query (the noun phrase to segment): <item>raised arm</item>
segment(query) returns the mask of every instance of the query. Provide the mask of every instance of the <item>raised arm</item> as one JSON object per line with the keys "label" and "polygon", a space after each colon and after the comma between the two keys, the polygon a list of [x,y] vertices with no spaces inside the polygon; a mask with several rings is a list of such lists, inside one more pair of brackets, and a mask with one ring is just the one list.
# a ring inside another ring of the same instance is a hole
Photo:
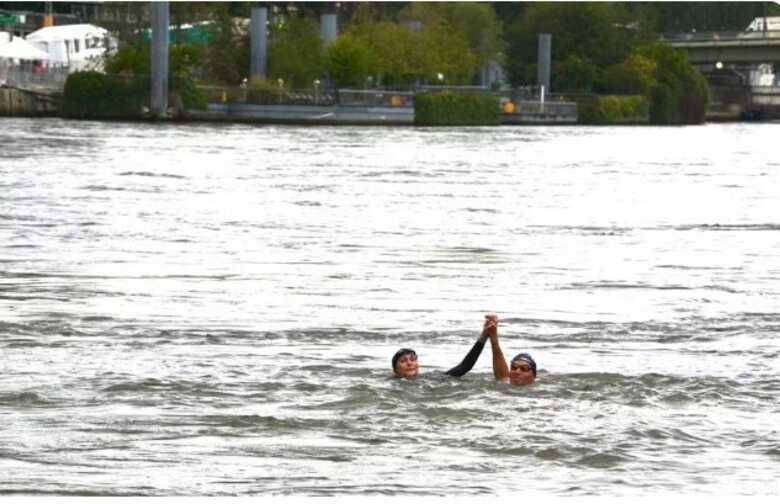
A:
{"label": "raised arm", "polygon": [[456,366],[446,372],[447,375],[458,377],[462,376],[472,369],[479,357],[489,336],[486,329],[487,327],[487,320],[486,322],[481,335],[461,362]]}
{"label": "raised arm", "polygon": [[[489,335],[491,343],[493,367],[494,376],[496,380],[507,381],[509,380],[509,370],[498,340],[497,328],[498,322],[496,316],[488,316],[485,325]],[[490,325],[490,329],[488,330],[488,325]]]}

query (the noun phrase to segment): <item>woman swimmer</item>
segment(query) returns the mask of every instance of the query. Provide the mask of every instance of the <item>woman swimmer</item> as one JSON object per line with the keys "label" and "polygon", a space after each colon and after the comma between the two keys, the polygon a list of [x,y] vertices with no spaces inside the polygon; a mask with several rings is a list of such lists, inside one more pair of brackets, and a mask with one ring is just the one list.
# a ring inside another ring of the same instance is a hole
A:
{"label": "woman swimmer", "polygon": [[[482,333],[469,352],[459,364],[451,369],[445,372],[446,375],[457,377],[461,377],[471,370],[479,357],[489,336],[491,329],[495,334],[495,327],[497,320],[486,315],[486,319],[484,325]],[[414,378],[419,374],[419,364],[416,352],[412,349],[406,348],[401,348],[392,358],[392,367],[395,374],[400,377],[409,379]]]}

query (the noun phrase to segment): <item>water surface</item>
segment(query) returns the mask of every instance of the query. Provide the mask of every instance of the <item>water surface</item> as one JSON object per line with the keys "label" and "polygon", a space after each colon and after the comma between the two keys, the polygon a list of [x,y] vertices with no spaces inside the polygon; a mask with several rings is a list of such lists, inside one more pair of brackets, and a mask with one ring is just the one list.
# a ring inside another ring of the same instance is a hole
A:
{"label": "water surface", "polygon": [[[177,125],[1,119],[0,137],[0,422],[0,493],[72,495],[463,495],[533,491],[561,495],[639,495],[653,492],[777,494],[780,326],[780,163],[771,149],[780,130],[773,124],[736,124],[673,128],[504,127],[444,129]],[[440,376],[470,349],[486,312],[497,312],[505,354],[530,351],[541,366],[533,387],[515,388],[493,382],[488,349],[470,374],[459,380]],[[413,382],[392,379],[389,358],[401,345],[417,348],[425,375]]]}

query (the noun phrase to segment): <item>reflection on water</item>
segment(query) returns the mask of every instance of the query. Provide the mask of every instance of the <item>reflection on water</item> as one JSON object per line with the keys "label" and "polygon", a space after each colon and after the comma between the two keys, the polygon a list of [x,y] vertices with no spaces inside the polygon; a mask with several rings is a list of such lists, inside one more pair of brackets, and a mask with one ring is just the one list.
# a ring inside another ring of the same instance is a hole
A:
{"label": "reflection on water", "polygon": [[[578,495],[633,495],[651,491],[778,494],[774,476],[780,451],[775,418],[778,414],[780,229],[777,213],[778,167],[766,150],[778,132],[775,125],[714,125],[680,128],[318,128],[107,123],[4,119],[0,181],[0,340],[4,355],[0,384],[2,493],[73,495],[350,495],[464,495],[525,490]],[[461,380],[441,376],[469,349],[487,311],[497,311],[506,354],[530,350],[541,367],[538,383],[530,388],[511,388],[492,381],[489,350]],[[425,375],[412,383],[390,377],[390,357],[400,345],[417,348]]]}

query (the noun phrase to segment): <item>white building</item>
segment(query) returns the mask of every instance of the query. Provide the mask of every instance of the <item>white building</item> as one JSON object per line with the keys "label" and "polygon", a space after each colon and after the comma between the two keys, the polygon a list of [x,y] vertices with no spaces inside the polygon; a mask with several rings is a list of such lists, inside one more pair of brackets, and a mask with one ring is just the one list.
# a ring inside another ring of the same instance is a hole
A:
{"label": "white building", "polygon": [[65,65],[72,71],[85,70],[101,70],[103,66],[103,58],[107,51],[114,52],[117,48],[117,39],[111,35],[106,29],[90,24],[76,24],[45,27],[31,33],[26,37],[27,41],[50,55],[50,63]]}

